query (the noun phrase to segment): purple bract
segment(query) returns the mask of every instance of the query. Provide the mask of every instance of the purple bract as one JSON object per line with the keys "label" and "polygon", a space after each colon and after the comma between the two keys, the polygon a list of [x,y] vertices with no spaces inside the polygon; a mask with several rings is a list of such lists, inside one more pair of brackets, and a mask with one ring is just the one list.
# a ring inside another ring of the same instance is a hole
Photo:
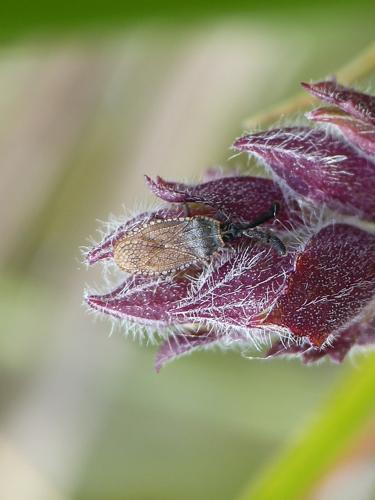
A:
{"label": "purple bract", "polygon": [[308,91],[331,105],[310,111],[307,116],[313,121],[333,126],[338,135],[332,134],[331,129],[300,127],[279,128],[245,135],[234,141],[234,149],[254,156],[261,161],[273,178],[234,175],[225,177],[218,170],[210,169],[202,183],[187,184],[146,177],[148,188],[165,203],[160,209],[142,213],[118,226],[85,254],[85,261],[89,264],[114,262],[114,246],[128,231],[155,219],[205,215],[221,222],[249,223],[278,203],[280,209],[275,219],[264,224],[264,229],[284,242],[288,250],[287,256],[280,256],[272,248],[244,235],[226,244],[210,261],[170,275],[149,277],[141,275],[126,276],[114,290],[104,294],[86,293],[85,300],[91,309],[126,322],[127,328],[133,327],[162,341],[156,360],[157,371],[168,361],[198,349],[213,346],[246,348],[250,345],[261,348],[267,340],[273,343],[264,356],[298,356],[307,364],[326,357],[339,363],[355,347],[375,344],[375,231],[372,225],[375,219],[375,98],[331,81],[312,84],[302,84]]}

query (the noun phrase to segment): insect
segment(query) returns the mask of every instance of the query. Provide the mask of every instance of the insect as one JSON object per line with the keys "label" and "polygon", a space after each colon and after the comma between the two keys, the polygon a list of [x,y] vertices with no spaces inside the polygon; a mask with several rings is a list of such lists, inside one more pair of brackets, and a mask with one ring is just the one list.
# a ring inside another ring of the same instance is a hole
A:
{"label": "insect", "polygon": [[114,260],[121,269],[132,274],[157,275],[165,275],[186,269],[196,264],[209,263],[214,254],[235,239],[244,236],[271,247],[280,255],[286,255],[286,249],[284,243],[270,230],[256,228],[260,225],[274,218],[280,206],[274,202],[270,210],[249,223],[221,222],[213,218],[205,216],[194,216],[160,219],[155,219],[125,233],[114,245]]}

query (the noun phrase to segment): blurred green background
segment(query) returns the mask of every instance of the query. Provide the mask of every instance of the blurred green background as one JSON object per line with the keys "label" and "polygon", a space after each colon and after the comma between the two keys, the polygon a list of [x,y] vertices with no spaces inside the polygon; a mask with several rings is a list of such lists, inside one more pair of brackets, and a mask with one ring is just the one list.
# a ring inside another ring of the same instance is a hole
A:
{"label": "blurred green background", "polygon": [[[248,168],[243,158],[229,160],[231,140],[242,132],[242,119],[297,92],[300,81],[327,77],[374,40],[375,4],[358,2],[316,3],[303,6],[300,2],[216,2],[214,6],[194,2],[184,6],[173,3],[81,2],[75,6],[35,2],[2,3],[0,18],[0,327],[0,499],[154,500],[235,499],[318,413],[339,379],[357,367],[352,360],[338,366],[327,363],[310,368],[296,361],[261,362],[236,353],[204,352],[176,361],[156,375],[153,369],[155,346],[139,345],[117,328],[110,337],[110,322],[94,320],[81,305],[85,283],[102,285],[100,268],[88,270],[80,264],[80,248],[111,211],[121,216],[124,207],[135,208],[153,200],[143,184],[143,173],[181,180],[198,179],[204,168],[214,165]],[[319,499],[375,499],[375,442],[363,467],[340,481],[326,479],[308,497]]]}

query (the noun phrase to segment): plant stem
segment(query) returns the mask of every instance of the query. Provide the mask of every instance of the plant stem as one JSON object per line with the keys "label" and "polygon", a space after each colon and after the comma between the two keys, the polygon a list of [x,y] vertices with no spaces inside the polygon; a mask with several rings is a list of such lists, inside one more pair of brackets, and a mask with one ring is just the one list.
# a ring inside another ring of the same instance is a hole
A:
{"label": "plant stem", "polygon": [[241,500],[272,500],[276,498],[295,500],[306,498],[337,461],[343,452],[350,447],[363,428],[375,414],[375,355],[371,354],[364,358],[359,366],[353,369],[332,393],[330,398],[309,427],[283,455],[262,474],[255,484],[250,485],[245,493],[241,496]]}
{"label": "plant stem", "polygon": [[[301,91],[291,98],[283,101],[269,109],[260,113],[251,116],[245,119],[243,124],[246,129],[250,129],[267,126],[273,122],[277,121],[282,117],[289,115],[308,108],[314,101],[314,97],[305,92]],[[337,71],[335,75],[338,81],[343,84],[349,85],[368,76],[375,71],[375,42],[371,44],[352,61]]]}

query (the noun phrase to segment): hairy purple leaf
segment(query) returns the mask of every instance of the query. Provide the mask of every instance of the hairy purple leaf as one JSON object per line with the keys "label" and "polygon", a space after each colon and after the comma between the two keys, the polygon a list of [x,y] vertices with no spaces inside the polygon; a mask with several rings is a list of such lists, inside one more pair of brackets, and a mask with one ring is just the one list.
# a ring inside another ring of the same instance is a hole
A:
{"label": "hairy purple leaf", "polygon": [[302,83],[302,86],[309,92],[316,97],[322,100],[335,105],[347,113],[367,123],[375,126],[375,97],[373,96],[339,84],[334,80],[328,80],[315,83]]}
{"label": "hairy purple leaf", "polygon": [[91,308],[118,318],[156,326],[160,324],[168,325],[172,323],[176,323],[178,320],[173,314],[173,310],[179,303],[179,302],[187,297],[190,282],[186,279],[181,280],[177,278],[173,280],[163,281],[148,278],[143,276],[137,275],[127,279],[117,288],[109,293],[102,295],[94,294],[90,294],[85,297],[86,302]]}
{"label": "hairy purple leaf", "polygon": [[324,203],[331,208],[344,214],[355,215],[360,215],[373,220],[375,216],[375,164],[362,156],[347,144],[336,138],[332,137],[322,130],[303,127],[280,128],[242,137],[235,141],[234,149],[247,152],[260,158],[285,185],[300,196],[316,204]]}
{"label": "hairy purple leaf", "polygon": [[206,347],[214,344],[220,341],[220,336],[211,331],[197,334],[193,334],[189,332],[182,334],[172,336],[166,339],[161,345],[156,355],[155,362],[155,368],[157,372],[168,362],[176,358],[187,354],[196,349]]}
{"label": "hairy purple leaf", "polygon": [[298,343],[291,341],[285,343],[278,339],[267,352],[267,357],[284,356],[301,356],[303,362],[307,364],[316,362],[324,358],[328,357],[334,362],[341,363],[353,347],[357,347],[375,345],[375,320],[368,322],[364,320],[351,325],[346,329],[340,333],[328,344],[326,344],[319,348],[313,346],[307,341]]}
{"label": "hairy purple leaf", "polygon": [[371,155],[375,155],[375,127],[356,118],[335,107],[323,107],[313,110],[305,115],[309,118],[309,119],[315,121],[328,123],[335,126],[343,135],[351,143],[365,153]]}
{"label": "hairy purple leaf", "polygon": [[217,257],[210,266],[192,276],[187,274],[176,275],[167,280],[136,276],[127,279],[120,287],[105,295],[87,295],[86,301],[90,307],[119,318],[133,320],[149,324],[153,322],[162,323],[166,325],[194,323],[214,323],[223,326],[250,327],[260,324],[264,319],[267,309],[275,302],[286,282],[286,275],[293,270],[295,255],[291,253],[286,257],[282,257],[269,250],[259,250],[258,246],[249,242],[238,245],[227,254]]}
{"label": "hairy purple leaf", "polygon": [[305,338],[312,346],[321,347],[330,336],[339,334],[360,316],[375,296],[375,235],[346,224],[324,226],[307,244],[304,250],[297,258],[295,272],[289,276],[288,284],[267,319],[269,323],[287,327],[294,337]]}
{"label": "hairy purple leaf", "polygon": [[271,203],[278,202],[281,206],[274,225],[276,229],[283,229],[292,222],[296,225],[300,222],[297,212],[297,206],[292,203],[288,204],[281,190],[272,180],[265,178],[246,176],[223,177],[193,185],[166,181],[159,176],[155,181],[146,176],[146,180],[152,192],[165,201],[176,203],[183,203],[194,202],[212,207],[215,211],[218,218],[228,218],[234,221],[250,221],[270,209]]}

